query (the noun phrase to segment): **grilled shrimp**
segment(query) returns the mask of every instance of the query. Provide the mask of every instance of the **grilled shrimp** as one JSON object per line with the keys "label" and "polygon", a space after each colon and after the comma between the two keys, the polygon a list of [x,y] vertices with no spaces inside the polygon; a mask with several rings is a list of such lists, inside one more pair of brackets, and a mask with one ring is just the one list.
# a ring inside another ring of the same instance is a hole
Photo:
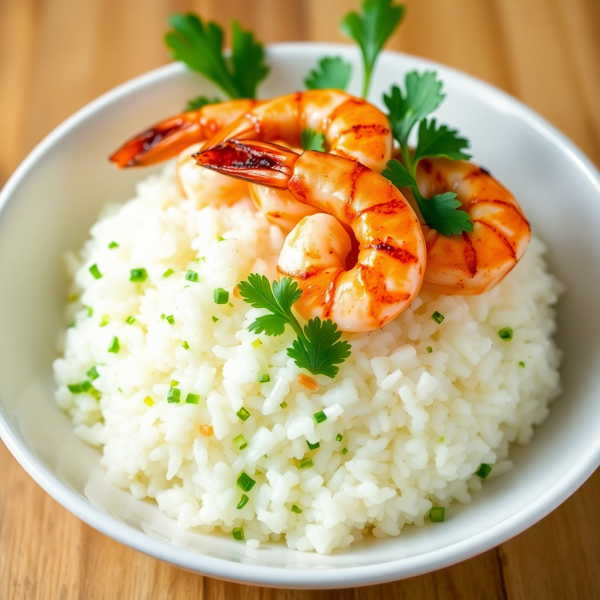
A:
{"label": "grilled shrimp", "polygon": [[454,191],[464,210],[469,214],[475,230],[454,236],[444,236],[429,228],[426,224],[422,225],[427,247],[427,261],[424,279],[424,288],[437,292],[449,294],[481,294],[498,284],[516,264],[525,252],[531,236],[530,226],[514,196],[486,171],[470,162],[441,159],[422,159],[417,170],[417,182],[422,195],[427,198],[447,191]]}
{"label": "grilled shrimp", "polygon": [[[382,176],[354,160],[320,152],[306,151],[300,155],[286,148],[263,142],[229,140],[194,156],[199,164],[219,172],[280,189],[287,189],[295,199],[324,213],[306,217],[287,236],[278,264],[279,274],[295,279],[303,293],[295,307],[304,318],[331,318],[342,330],[355,332],[375,330],[383,326],[408,307],[419,292],[424,274],[426,249],[422,231],[417,216],[400,191]],[[350,231],[358,244],[358,256],[355,264],[347,264],[352,246]]]}

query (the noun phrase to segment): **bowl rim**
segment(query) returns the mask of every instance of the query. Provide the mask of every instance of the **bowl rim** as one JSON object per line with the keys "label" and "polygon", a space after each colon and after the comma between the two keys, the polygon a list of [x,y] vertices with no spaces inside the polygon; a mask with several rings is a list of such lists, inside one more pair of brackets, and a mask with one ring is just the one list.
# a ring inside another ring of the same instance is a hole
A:
{"label": "bowl rim", "polygon": [[[12,427],[4,408],[0,404],[0,437],[23,468],[45,491],[65,508],[87,524],[104,534],[145,554],[193,572],[235,582],[261,586],[303,589],[331,589],[377,584],[426,573],[465,560],[500,544],[536,523],[557,507],[582,485],[600,464],[600,437],[568,473],[526,507],[505,520],[462,541],[411,557],[401,558],[384,563],[321,570],[308,567],[290,569],[237,562],[235,576],[231,576],[231,562],[225,559],[197,554],[151,537],[97,509],[62,482],[34,455],[20,435]],[[469,74],[436,62],[408,54],[387,50],[383,55],[404,57],[419,69],[434,69],[458,78],[481,95],[502,104],[516,114],[539,134],[567,155],[600,194],[600,173],[593,163],[570,139],[537,113],[506,92]],[[31,151],[10,177],[0,192],[0,214],[8,206],[13,194],[38,160],[58,142],[104,106],[125,97],[138,89],[187,70],[180,63],[170,63],[127,81],[100,96],[77,111],[53,130]],[[292,42],[267,45],[267,54],[278,54],[281,60],[310,48],[325,53],[337,52],[347,55],[352,47],[345,44],[310,42]],[[202,564],[197,564],[200,555]]]}

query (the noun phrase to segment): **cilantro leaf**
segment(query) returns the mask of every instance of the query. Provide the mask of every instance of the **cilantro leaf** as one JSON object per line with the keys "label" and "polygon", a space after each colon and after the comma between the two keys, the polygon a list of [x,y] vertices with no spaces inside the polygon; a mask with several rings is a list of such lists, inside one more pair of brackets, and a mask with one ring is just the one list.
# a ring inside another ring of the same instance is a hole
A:
{"label": "cilantro leaf", "polygon": [[448,236],[461,234],[464,231],[473,231],[474,227],[472,222],[468,213],[463,210],[458,210],[462,205],[454,192],[444,192],[446,193],[436,195],[429,199],[419,202],[419,207],[428,225],[439,233]]}
{"label": "cilantro leaf", "polygon": [[445,125],[441,125],[438,127],[435,118],[428,123],[426,119],[422,119],[419,125],[418,142],[414,156],[414,161],[417,162],[423,158],[428,157],[445,157],[454,160],[467,160],[471,156],[462,151],[469,148],[469,141],[465,138],[459,137],[458,131],[450,129]]}
{"label": "cilantro leaf", "polygon": [[244,31],[235,20],[232,25],[232,54],[230,60],[223,55],[223,29],[214,22],[204,22],[194,13],[172,15],[168,22],[173,29],[165,35],[165,43],[170,48],[172,57],[186,64],[187,67],[202,74],[218,86],[230,99],[255,97],[257,84],[268,74],[268,68],[264,63],[264,51],[261,44],[255,41],[252,32]]}
{"label": "cilantro leaf", "polygon": [[416,123],[434,111],[441,103],[445,96],[441,91],[443,84],[437,77],[436,72],[425,72],[421,74],[413,70],[405,76],[406,95],[404,95],[398,86],[392,86],[390,96],[384,94],[384,102],[389,111],[388,115],[394,136],[401,145],[407,144],[410,132]]}
{"label": "cilantro leaf", "polygon": [[372,73],[378,56],[386,42],[402,19],[405,9],[404,4],[393,4],[393,0],[362,0],[362,13],[350,12],[345,15],[341,24],[342,31],[357,42],[361,50],[363,60],[364,70],[363,97],[366,98],[369,89]]}
{"label": "cilantro leaf", "polygon": [[406,187],[416,186],[416,182],[414,178],[407,170],[402,163],[395,159],[391,159],[387,164],[385,170],[381,173],[383,177],[387,178],[389,180],[399,189]]}
{"label": "cilantro leaf", "polygon": [[336,365],[341,363],[351,355],[351,345],[345,341],[338,341],[341,336],[341,332],[337,330],[337,326],[330,320],[321,321],[319,317],[310,320],[304,328],[304,333],[309,343],[306,347],[298,339],[293,342],[292,347],[288,349],[288,355],[295,361],[298,366],[302,366],[313,373],[319,373],[334,379],[340,369]]}
{"label": "cilantro leaf", "polygon": [[337,89],[345,91],[351,76],[352,68],[350,64],[345,61],[340,57],[324,57],[318,63],[318,67],[312,70],[304,81],[307,89]]}
{"label": "cilantro leaf", "polygon": [[325,152],[325,137],[323,133],[315,131],[309,128],[307,128],[301,131],[301,145],[304,150],[311,150]]}
{"label": "cilantro leaf", "polygon": [[217,98],[210,98],[203,96],[199,96],[190,100],[189,100],[184,110],[186,112],[200,109],[207,105],[217,104],[221,102],[221,100]]}
{"label": "cilantro leaf", "polygon": [[238,89],[241,97],[246,98],[256,98],[257,89],[258,83],[266,77],[269,71],[269,67],[264,63],[265,53],[262,44],[256,41],[252,32],[243,30],[238,22],[235,19],[232,23],[232,53],[231,60],[233,68],[232,78]]}
{"label": "cilantro leaf", "polygon": [[340,341],[341,333],[330,319],[322,322],[319,318],[311,319],[303,329],[292,312],[292,305],[298,301],[302,294],[297,283],[290,278],[284,278],[279,282],[275,282],[271,285],[266,277],[255,273],[249,275],[248,280],[240,282],[239,289],[241,297],[254,308],[266,309],[271,313],[259,317],[249,326],[249,330],[258,333],[264,333],[270,336],[277,336],[284,333],[286,324],[291,326],[297,336],[288,350],[288,354],[300,368],[304,368],[315,374],[322,374],[332,378],[340,371],[337,366],[350,356],[351,346],[345,341]]}

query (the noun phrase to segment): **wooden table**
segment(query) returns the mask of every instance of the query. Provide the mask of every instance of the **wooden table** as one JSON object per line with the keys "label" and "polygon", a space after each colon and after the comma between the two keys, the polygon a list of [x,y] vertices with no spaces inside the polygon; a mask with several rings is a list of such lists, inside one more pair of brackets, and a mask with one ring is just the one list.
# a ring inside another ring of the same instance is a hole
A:
{"label": "wooden table", "polygon": [[[336,599],[509,598],[513,599],[600,598],[600,471],[595,474],[576,494],[545,519],[509,542],[461,564],[405,581],[362,589],[321,592],[271,590],[231,584],[187,573],[134,551],[94,531],[66,511],[40,489],[0,443],[0,599],[20,599],[183,598],[224,600],[332,598]],[[132,77],[167,62],[167,54],[161,41],[170,12],[192,10],[223,23],[235,16],[266,42],[293,40],[342,40],[337,27],[343,13],[359,4],[356,0],[0,0],[0,185],[33,146],[66,117],[99,94]],[[542,114],[570,137],[600,166],[600,0],[408,0],[407,18],[388,46],[441,62],[471,73],[508,91]]]}

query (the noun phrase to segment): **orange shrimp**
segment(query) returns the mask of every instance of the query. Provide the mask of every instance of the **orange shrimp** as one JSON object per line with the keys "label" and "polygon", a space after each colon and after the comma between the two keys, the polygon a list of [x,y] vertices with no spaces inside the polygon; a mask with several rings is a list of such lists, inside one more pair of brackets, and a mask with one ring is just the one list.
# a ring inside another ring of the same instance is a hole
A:
{"label": "orange shrimp", "polygon": [[503,279],[522,257],[528,245],[531,235],[530,225],[517,201],[512,194],[486,171],[471,162],[440,159],[422,159],[417,168],[417,181],[421,194],[426,198],[448,191],[454,191],[464,210],[469,214],[475,230],[454,236],[444,236],[422,224],[427,246],[427,262],[424,279],[424,288],[437,292],[449,294],[480,294],[492,288]]}
{"label": "orange shrimp", "polygon": [[[422,231],[417,216],[400,191],[381,175],[353,160],[321,152],[307,151],[300,155],[286,148],[263,142],[229,140],[195,155],[198,164],[225,174],[281,189],[287,189],[295,199],[324,213],[306,217],[287,236],[278,266],[279,274],[295,279],[304,293],[295,306],[304,318],[330,318],[344,331],[371,331],[382,327],[409,306],[419,292],[424,274],[426,249]],[[356,263],[348,269],[346,263],[352,244],[346,228],[353,233],[358,244],[358,257]]]}

